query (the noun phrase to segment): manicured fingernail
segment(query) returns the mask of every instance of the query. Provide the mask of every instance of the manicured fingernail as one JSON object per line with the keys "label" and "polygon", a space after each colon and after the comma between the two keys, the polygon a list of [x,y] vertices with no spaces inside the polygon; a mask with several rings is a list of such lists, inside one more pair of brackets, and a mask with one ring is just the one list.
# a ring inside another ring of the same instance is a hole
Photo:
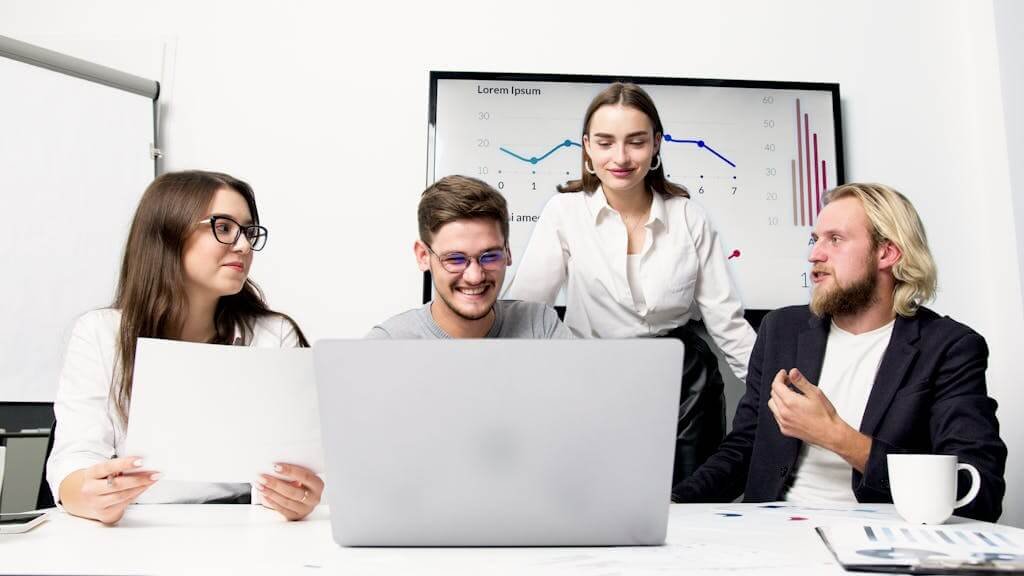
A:
{"label": "manicured fingernail", "polygon": [[157,472],[150,475],[150,480],[155,481],[159,480],[162,476],[162,473]]}
{"label": "manicured fingernail", "polygon": [[143,463],[142,459],[135,459],[132,463],[133,467],[142,467]]}
{"label": "manicured fingernail", "polygon": [[275,465],[274,466],[274,470],[277,472],[283,472],[283,468],[281,465],[277,464]]}
{"label": "manicured fingernail", "polygon": [[261,476],[257,478],[259,484],[264,485],[268,484],[267,483],[267,479]]}

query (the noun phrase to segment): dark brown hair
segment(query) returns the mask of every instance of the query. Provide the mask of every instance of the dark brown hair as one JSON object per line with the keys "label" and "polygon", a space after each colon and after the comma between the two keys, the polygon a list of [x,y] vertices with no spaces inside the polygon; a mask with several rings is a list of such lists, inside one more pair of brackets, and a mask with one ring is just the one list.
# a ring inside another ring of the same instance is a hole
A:
{"label": "dark brown hair", "polygon": [[[651,122],[654,139],[663,137],[664,129],[652,98],[636,84],[617,82],[608,86],[593,99],[586,111],[583,123],[582,135],[588,135],[590,122],[595,112],[600,108],[607,105],[620,105],[633,108],[645,114]],[[685,187],[672,183],[665,178],[665,169],[663,161],[656,169],[649,170],[645,177],[645,184],[657,192],[665,196],[680,196],[689,198],[689,194]],[[587,164],[590,160],[584,147],[582,151],[581,166],[581,178],[569,181],[557,187],[558,191],[563,193],[580,192],[594,192],[601,183],[597,176],[587,171]]]}
{"label": "dark brown hair", "polygon": [[[116,366],[111,384],[111,395],[122,424],[126,424],[132,390],[136,342],[139,337],[177,339],[187,314],[189,305],[184,286],[183,254],[186,241],[204,217],[216,192],[224,187],[238,192],[246,201],[254,224],[260,224],[253,191],[247,183],[222,173],[199,171],[184,171],[161,175],[148,186],[137,207],[126,243],[113,307],[121,312]],[[248,278],[239,293],[219,298],[215,311],[216,336],[209,343],[234,344],[236,328],[241,334],[241,344],[248,344],[252,340],[256,319],[277,314],[289,322],[297,334],[300,346],[307,347],[308,343],[297,324],[289,317],[269,309],[260,288]]]}
{"label": "dark brown hair", "polygon": [[507,245],[509,232],[509,220],[507,203],[503,195],[488,184],[480,180],[465,176],[453,175],[442,178],[427,188],[422,194],[418,209],[418,222],[420,239],[427,244],[431,242],[435,233],[444,225],[457,220],[476,219],[487,219],[499,222],[504,240]]}

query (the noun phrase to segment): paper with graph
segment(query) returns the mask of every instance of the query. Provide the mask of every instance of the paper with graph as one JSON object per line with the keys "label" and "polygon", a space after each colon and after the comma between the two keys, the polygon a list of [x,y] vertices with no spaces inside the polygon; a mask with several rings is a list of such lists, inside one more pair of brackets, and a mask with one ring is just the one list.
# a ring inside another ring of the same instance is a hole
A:
{"label": "paper with graph", "polygon": [[903,524],[853,524],[816,529],[843,567],[852,570],[884,571],[901,570],[912,572],[943,573],[970,573],[989,570],[1001,573],[1012,573],[1024,570],[1024,531],[1008,527],[972,522],[930,526]]}

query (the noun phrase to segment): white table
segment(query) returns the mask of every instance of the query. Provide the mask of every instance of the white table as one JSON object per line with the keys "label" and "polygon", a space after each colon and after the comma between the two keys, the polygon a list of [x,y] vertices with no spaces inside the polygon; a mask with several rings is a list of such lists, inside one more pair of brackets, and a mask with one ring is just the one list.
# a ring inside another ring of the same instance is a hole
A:
{"label": "white table", "polygon": [[[303,522],[286,522],[274,512],[255,505],[138,505],[131,507],[118,526],[109,527],[54,511],[49,521],[25,534],[0,536],[0,574],[156,574],[201,573],[346,575],[381,574],[571,574],[575,575],[702,574],[844,574],[814,531],[814,526],[867,521],[863,515],[828,512],[767,510],[751,504],[724,505],[671,505],[667,545],[650,547],[569,548],[342,548],[332,541],[327,508],[323,506]],[[874,522],[898,523],[891,506],[872,505]],[[1017,529],[954,518],[950,521],[999,531]],[[789,520],[789,514],[799,514],[807,520]],[[721,515],[725,508],[742,516]]]}

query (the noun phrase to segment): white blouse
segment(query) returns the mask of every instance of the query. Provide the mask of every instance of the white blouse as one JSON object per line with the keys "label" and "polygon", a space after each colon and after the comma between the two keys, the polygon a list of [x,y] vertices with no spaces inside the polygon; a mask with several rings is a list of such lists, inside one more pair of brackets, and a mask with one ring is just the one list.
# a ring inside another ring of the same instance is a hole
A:
{"label": "white blouse", "polygon": [[[60,377],[54,408],[57,424],[53,448],[47,464],[47,476],[55,501],[59,501],[59,488],[62,481],[71,473],[117,456],[131,456],[121,453],[126,433],[109,394],[116,361],[117,340],[121,316],[120,311],[108,308],[89,312],[80,317],[73,328]],[[136,501],[140,503],[194,503],[249,493],[249,484],[222,484],[161,481],[152,485]],[[259,319],[255,324],[251,347],[294,347],[298,345],[298,336],[290,322],[280,316],[273,315]],[[182,425],[190,425],[187,415],[182,414]]]}
{"label": "white blouse", "polygon": [[561,193],[551,197],[534,228],[531,239],[505,298],[553,303],[563,285],[568,284],[565,322],[577,337],[623,338],[660,336],[692,319],[703,319],[710,335],[724,353],[733,372],[744,381],[756,334],[743,317],[743,307],[733,288],[721,244],[702,207],[691,199],[654,193],[639,263],[639,281],[643,294],[635,299],[630,286],[627,258],[628,231],[619,213],[608,204],[602,188],[592,193]]}

